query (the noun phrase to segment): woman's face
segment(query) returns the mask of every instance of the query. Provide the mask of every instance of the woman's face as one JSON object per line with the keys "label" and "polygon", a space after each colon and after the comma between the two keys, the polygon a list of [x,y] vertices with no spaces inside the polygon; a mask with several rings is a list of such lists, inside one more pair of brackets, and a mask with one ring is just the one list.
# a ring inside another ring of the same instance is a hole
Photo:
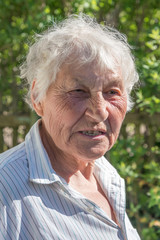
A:
{"label": "woman's face", "polygon": [[52,151],[58,152],[67,156],[73,157],[76,159],[82,159],[85,161],[92,161],[104,155],[113,145],[118,137],[121,125],[126,113],[127,103],[127,98],[121,77],[118,72],[114,73],[110,71],[99,71],[94,64],[89,64],[91,65],[83,66],[78,69],[73,65],[71,66],[65,65],[58,74],[55,82],[50,87],[47,92],[46,96],[40,104],[41,108],[42,124],[46,136],[51,143],[52,140]]}

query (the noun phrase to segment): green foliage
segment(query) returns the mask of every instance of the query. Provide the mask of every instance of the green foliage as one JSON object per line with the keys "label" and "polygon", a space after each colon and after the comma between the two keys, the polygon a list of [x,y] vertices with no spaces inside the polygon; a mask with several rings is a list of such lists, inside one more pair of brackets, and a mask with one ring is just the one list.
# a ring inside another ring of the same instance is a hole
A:
{"label": "green foliage", "polygon": [[[160,155],[159,148],[156,146],[152,147],[152,152],[148,147],[149,144],[146,140],[144,135],[139,133],[138,135],[134,132],[132,136],[128,136],[125,138],[121,135],[117,143],[110,152],[110,157],[111,161],[118,170],[121,176],[125,178],[126,182],[126,186],[128,194],[127,197],[127,203],[128,213],[132,219],[133,224],[136,227],[143,237],[143,239],[153,239],[157,240],[159,235],[160,221],[159,222],[160,216],[160,174],[159,163],[155,160],[157,155],[159,159]],[[135,123],[130,126],[132,129],[132,131],[136,129]],[[159,133],[157,137],[159,138]]]}
{"label": "green foliage", "polygon": [[[32,35],[46,29],[51,25],[53,21],[59,21],[69,14],[83,12],[95,17],[102,24],[106,21],[112,26],[116,27],[128,36],[129,43],[133,46],[133,51],[136,58],[137,69],[140,74],[140,88],[135,89],[133,93],[133,99],[135,99],[135,103],[134,113],[145,116],[140,123],[132,122],[124,126],[123,130],[118,141],[110,152],[110,158],[112,163],[126,180],[127,200],[128,213],[143,239],[148,240],[156,240],[160,239],[160,172],[159,164],[160,154],[160,128],[154,121],[158,113],[160,113],[160,0],[141,0],[137,1],[119,0],[62,0],[56,1],[50,0],[40,1],[6,0],[0,2],[0,62],[1,66],[0,75],[0,114],[6,114],[6,112],[12,114],[29,114],[29,110],[22,98],[26,90],[19,77],[19,73],[18,69],[28,49],[28,44],[33,41]],[[145,128],[144,132],[136,128]]]}

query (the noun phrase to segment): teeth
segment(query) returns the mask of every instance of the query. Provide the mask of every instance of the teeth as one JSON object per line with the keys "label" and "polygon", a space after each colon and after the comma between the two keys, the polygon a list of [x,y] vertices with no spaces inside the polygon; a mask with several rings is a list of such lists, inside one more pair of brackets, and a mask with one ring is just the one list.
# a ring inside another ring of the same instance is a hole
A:
{"label": "teeth", "polygon": [[98,131],[83,131],[81,132],[85,135],[92,136],[96,136],[102,134],[102,132]]}

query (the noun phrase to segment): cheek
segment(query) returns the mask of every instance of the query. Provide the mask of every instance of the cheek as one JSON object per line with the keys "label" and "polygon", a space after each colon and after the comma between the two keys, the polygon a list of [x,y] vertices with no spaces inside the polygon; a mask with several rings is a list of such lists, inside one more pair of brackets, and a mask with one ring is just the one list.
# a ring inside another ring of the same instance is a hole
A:
{"label": "cheek", "polygon": [[112,104],[110,111],[109,120],[112,131],[112,132],[116,132],[119,133],[123,120],[124,120],[127,108],[127,101],[125,98],[123,101],[118,101],[113,103],[115,104]]}
{"label": "cheek", "polygon": [[83,103],[78,103],[80,102],[71,100],[66,97],[62,99],[57,97],[58,98],[50,100],[46,103],[45,104],[43,119],[47,129],[51,134],[52,136],[54,135],[55,137],[61,135],[67,135],[69,134],[67,133],[72,131],[72,127],[76,124],[83,114],[85,108]]}
{"label": "cheek", "polygon": [[127,108],[127,99],[126,95],[122,96],[121,97],[121,98],[115,100],[110,102],[113,106],[114,107],[118,110],[117,113],[118,111],[121,116],[122,114],[122,117],[125,116]]}
{"label": "cheek", "polygon": [[[59,132],[61,131],[62,119],[62,115],[63,107],[61,103],[60,105],[60,102],[53,101],[55,99],[46,101],[44,106],[42,119],[49,134],[53,135],[52,136],[56,134],[58,135],[58,131]],[[62,106],[62,109],[59,107]]]}
{"label": "cheek", "polygon": [[75,111],[79,111],[77,110],[81,111],[85,109],[86,101],[87,99],[86,98],[82,98],[78,97],[68,96],[67,100],[69,108],[71,109],[71,108],[75,110]]}
{"label": "cheek", "polygon": [[72,98],[67,98],[66,101],[67,102],[63,112],[62,115],[65,115],[66,120],[71,122],[72,123],[78,121],[84,113],[86,108],[86,104],[85,100],[81,101],[78,100],[80,99]]}

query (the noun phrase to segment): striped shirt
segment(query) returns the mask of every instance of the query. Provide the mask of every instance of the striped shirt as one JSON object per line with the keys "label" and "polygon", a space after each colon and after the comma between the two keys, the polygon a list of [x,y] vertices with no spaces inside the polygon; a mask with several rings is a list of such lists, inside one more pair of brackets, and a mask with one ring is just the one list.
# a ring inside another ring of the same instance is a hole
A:
{"label": "striped shirt", "polygon": [[108,199],[115,213],[119,226],[107,216],[105,212],[94,203],[76,191],[67,184],[65,180],[56,174],[52,167],[47,154],[41,140],[39,132],[38,121],[33,126],[27,135],[24,142],[0,155],[0,239],[5,240],[85,240],[140,240],[137,232],[132,226],[125,211],[125,189],[124,182],[110,163],[103,157],[96,160],[94,173],[97,179]]}

